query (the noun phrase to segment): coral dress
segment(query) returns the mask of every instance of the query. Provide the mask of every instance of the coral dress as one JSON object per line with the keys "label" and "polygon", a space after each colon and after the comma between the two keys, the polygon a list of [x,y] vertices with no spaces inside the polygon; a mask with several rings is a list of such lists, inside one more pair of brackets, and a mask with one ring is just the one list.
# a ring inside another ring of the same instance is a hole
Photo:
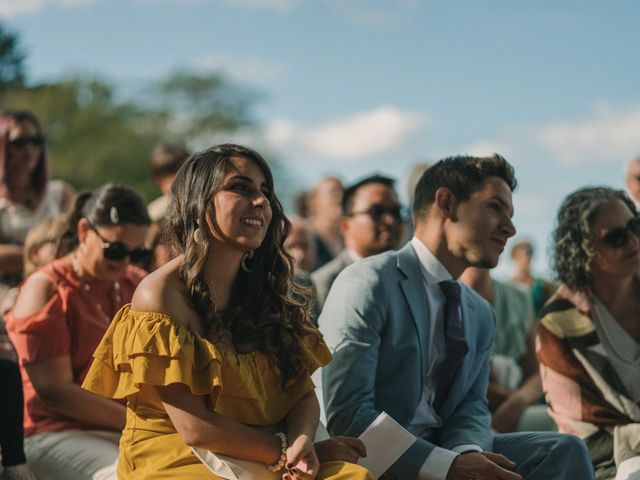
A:
{"label": "coral dress", "polygon": [[[121,437],[118,476],[119,480],[158,479],[219,479],[196,458],[177,432],[153,386],[167,386],[178,382],[186,385],[194,395],[208,395],[211,410],[237,421],[251,425],[273,425],[283,420],[291,408],[306,394],[314,389],[310,374],[332,358],[319,334],[304,337],[303,347],[308,375],[303,377],[286,393],[280,386],[281,377],[278,370],[265,354],[258,352],[239,354],[219,350],[213,344],[174,320],[168,314],[132,311],[127,304],[118,312],[94,354],[94,361],[82,387],[108,398],[127,398],[127,421]],[[337,479],[352,480],[373,478],[367,470],[356,465],[340,462],[330,462],[321,466],[317,479]]]}
{"label": "coral dress", "polygon": [[119,275],[117,284],[85,280],[78,277],[68,259],[61,258],[40,269],[40,273],[46,275],[55,287],[55,292],[45,305],[32,315],[18,318],[12,310],[5,316],[7,329],[18,354],[22,376],[24,393],[24,430],[27,437],[45,432],[52,432],[79,429],[96,429],[95,425],[75,420],[48,407],[38,395],[26,371],[26,367],[63,356],[69,356],[74,383],[81,384],[85,378],[92,361],[92,354],[108,329],[111,316],[126,302],[130,302],[136,287],[147,273],[129,264]]}

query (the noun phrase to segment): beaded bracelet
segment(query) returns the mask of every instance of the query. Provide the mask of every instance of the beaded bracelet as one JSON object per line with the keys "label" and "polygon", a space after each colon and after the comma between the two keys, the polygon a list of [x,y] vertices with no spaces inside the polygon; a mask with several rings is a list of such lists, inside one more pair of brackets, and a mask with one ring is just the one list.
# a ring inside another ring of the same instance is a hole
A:
{"label": "beaded bracelet", "polygon": [[278,462],[267,466],[268,469],[273,472],[277,472],[283,469],[285,465],[286,461],[286,453],[288,446],[288,442],[287,438],[285,434],[281,432],[278,432],[274,435],[281,441],[281,454]]}

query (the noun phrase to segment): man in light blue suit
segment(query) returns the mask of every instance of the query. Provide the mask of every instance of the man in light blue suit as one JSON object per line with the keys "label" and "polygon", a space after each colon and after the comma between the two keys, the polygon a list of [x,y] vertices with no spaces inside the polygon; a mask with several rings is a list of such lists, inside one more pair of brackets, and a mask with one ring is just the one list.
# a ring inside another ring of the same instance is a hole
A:
{"label": "man in light blue suit", "polygon": [[516,185],[512,166],[498,154],[487,158],[457,157],[445,159],[427,170],[418,183],[413,211],[416,225],[414,237],[405,247],[357,262],[340,273],[330,292],[318,323],[335,358],[323,369],[323,392],[329,432],[335,435],[359,435],[383,410],[416,436],[417,440],[386,473],[389,477],[401,480],[465,480],[469,479],[590,480],[594,475],[585,446],[577,437],[553,433],[492,435],[486,396],[495,323],[493,311],[489,304],[472,290],[456,281],[468,266],[491,268],[495,266],[508,238],[515,234],[511,193]]}

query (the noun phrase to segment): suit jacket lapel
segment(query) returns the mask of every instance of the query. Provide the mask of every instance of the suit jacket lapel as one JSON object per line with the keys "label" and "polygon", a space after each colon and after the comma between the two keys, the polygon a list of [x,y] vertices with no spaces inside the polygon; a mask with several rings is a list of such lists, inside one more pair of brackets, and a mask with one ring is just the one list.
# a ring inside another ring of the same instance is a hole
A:
{"label": "suit jacket lapel", "polygon": [[402,291],[410,308],[414,324],[418,333],[421,356],[421,378],[425,377],[425,369],[428,357],[427,352],[429,337],[429,332],[428,303],[418,257],[409,242],[397,253],[397,267],[407,277],[400,282]]}

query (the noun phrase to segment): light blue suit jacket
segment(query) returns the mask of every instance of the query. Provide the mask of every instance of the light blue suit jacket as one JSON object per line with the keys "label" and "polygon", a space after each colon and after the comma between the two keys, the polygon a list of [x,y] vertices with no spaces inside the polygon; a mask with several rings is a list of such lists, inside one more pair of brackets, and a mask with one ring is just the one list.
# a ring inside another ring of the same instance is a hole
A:
{"label": "light blue suit jacket", "polygon": [[[318,322],[334,358],[323,370],[323,393],[329,431],[333,435],[359,436],[381,411],[385,411],[406,428],[414,417],[421,398],[429,354],[429,316],[428,302],[418,257],[410,243],[398,251],[388,252],[362,260],[346,268],[338,277],[332,287]],[[399,479],[414,479],[435,446],[450,449],[462,444],[475,444],[486,450],[492,450],[493,437],[490,431],[490,415],[486,401],[490,359],[495,326],[495,318],[491,306],[471,289],[462,285],[462,318],[469,351],[457,373],[448,395],[438,413],[444,424],[427,438],[420,438],[390,469]]]}

